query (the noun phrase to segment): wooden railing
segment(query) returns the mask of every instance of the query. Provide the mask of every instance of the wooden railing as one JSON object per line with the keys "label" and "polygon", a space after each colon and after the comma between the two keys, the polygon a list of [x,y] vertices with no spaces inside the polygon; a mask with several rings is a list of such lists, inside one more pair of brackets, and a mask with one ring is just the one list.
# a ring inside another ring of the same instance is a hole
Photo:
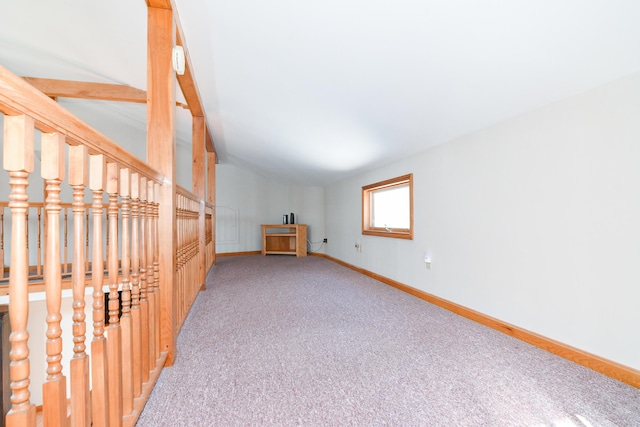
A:
{"label": "wooden railing", "polygon": [[[30,287],[30,292],[42,291],[44,264],[44,243],[43,238],[46,234],[46,225],[45,204],[38,202],[30,202],[26,214],[26,237],[28,252],[30,257],[29,261],[28,276]],[[72,203],[60,203],[61,211],[60,219],[61,237],[61,270],[63,277],[63,289],[70,288],[66,279],[70,279],[71,273],[71,240],[73,236],[73,230],[75,221],[73,213],[74,207]],[[0,276],[0,295],[8,295],[9,269],[9,258],[5,256],[5,247],[9,247],[7,240],[11,237],[11,213],[8,202],[0,201],[0,260],[4,260],[4,267],[3,272]],[[85,269],[88,275],[91,271],[91,248],[92,234],[88,226],[90,219],[91,203],[84,203],[84,213],[81,220],[85,233],[84,243],[85,261]],[[105,254],[109,252],[109,236],[107,235],[105,241]],[[103,204],[103,210],[106,214],[108,204]]]}
{"label": "wooden railing", "polygon": [[[158,230],[161,187],[171,184],[160,174],[84,123],[4,68],[0,67],[0,112],[3,116],[3,165],[9,176],[8,204],[0,205],[0,251],[8,263],[8,298],[11,333],[10,373],[11,407],[6,419],[7,426],[36,426],[36,404],[31,401],[32,386],[42,387],[42,416],[46,426],[113,426],[134,424],[167,357],[161,338],[162,322],[181,325],[204,282],[204,273],[211,267],[213,241],[197,244],[201,236],[210,236],[213,229],[213,208],[183,189],[177,195],[177,271],[168,271],[159,264],[159,245]],[[43,290],[46,303],[46,337],[27,329],[32,292]],[[46,357],[46,378],[42,385],[31,382],[30,347],[42,347]],[[41,131],[40,173],[35,173],[34,132]],[[70,314],[61,305],[64,278],[70,279]],[[169,277],[171,299],[160,301],[160,277]],[[67,372],[63,368],[62,347],[74,349]],[[72,200],[62,202],[61,197],[67,185],[72,189]],[[89,282],[92,299],[91,308],[85,303],[86,287]],[[30,201],[31,193],[47,195],[44,201]],[[29,246],[29,233],[37,233],[37,244]],[[67,340],[62,333],[68,324],[71,334]],[[29,221],[31,211],[39,218],[35,221]],[[92,204],[86,204],[85,197],[91,196]],[[104,304],[105,290],[109,301]]]}

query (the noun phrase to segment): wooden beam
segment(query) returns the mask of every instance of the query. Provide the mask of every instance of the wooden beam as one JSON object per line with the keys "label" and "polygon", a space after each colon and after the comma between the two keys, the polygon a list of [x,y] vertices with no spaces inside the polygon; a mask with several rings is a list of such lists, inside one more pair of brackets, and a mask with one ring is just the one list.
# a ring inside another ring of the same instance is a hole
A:
{"label": "wooden beam", "polygon": [[85,82],[29,77],[23,77],[23,79],[38,89],[49,97],[59,97],[72,98],[91,99],[143,103],[147,103],[147,96],[146,91],[125,85]]}
{"label": "wooden beam", "polygon": [[215,153],[216,152],[211,133],[210,133],[208,128],[207,127],[205,146],[207,152]]}
{"label": "wooden beam", "polygon": [[207,202],[215,206],[215,174],[216,170],[217,156],[215,152],[208,152],[207,155]]}
{"label": "wooden beam", "polygon": [[206,195],[206,157],[205,146],[206,124],[203,116],[194,116],[192,119],[192,191],[198,198],[205,199]]}
{"label": "wooden beam", "polygon": [[[203,109],[200,96],[195,79],[192,72],[192,67],[189,53],[186,45],[186,41],[179,20],[176,15],[176,45],[183,46],[185,53],[185,71],[183,75],[176,75],[179,85],[191,112],[192,116],[204,116],[206,124],[206,116]],[[215,147],[209,130],[207,126],[206,133],[206,151],[211,152],[215,152]]]}
{"label": "wooden beam", "polygon": [[178,24],[177,26],[176,39],[176,45],[182,46],[185,51],[185,71],[183,75],[176,74],[179,85],[193,116],[203,116],[203,111],[197,87],[191,71],[192,70],[191,61],[182,36],[180,34],[180,29]]}
{"label": "wooden beam", "polygon": [[[192,72],[193,67],[191,61],[184,34],[178,14],[172,0],[146,0],[147,6],[155,8],[172,10],[175,25],[176,35],[175,45],[183,46],[185,54],[185,71],[183,75],[176,75],[180,88],[187,103],[188,108],[191,112],[192,116],[204,116],[206,124],[206,116],[203,109],[200,96],[195,79]],[[208,127],[206,128],[206,152],[215,152],[215,146]]]}
{"label": "wooden beam", "polygon": [[[26,81],[49,97],[56,101],[58,97],[66,98],[89,99],[100,100],[139,103],[147,103],[147,92],[130,86],[123,85],[51,79],[28,77],[21,77]],[[190,108],[185,104],[176,102],[176,105],[186,109]]]}
{"label": "wooden beam", "polygon": [[156,8],[163,9],[172,10],[172,4],[171,0],[146,0],[147,5],[150,9],[151,7]]}

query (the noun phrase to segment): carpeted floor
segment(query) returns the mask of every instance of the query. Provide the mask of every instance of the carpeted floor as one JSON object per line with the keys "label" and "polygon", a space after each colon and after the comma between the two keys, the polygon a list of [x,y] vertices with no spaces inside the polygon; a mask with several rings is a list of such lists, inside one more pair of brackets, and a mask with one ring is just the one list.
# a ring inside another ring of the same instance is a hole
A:
{"label": "carpeted floor", "polygon": [[178,358],[174,366],[163,371],[136,426],[588,426],[640,426],[640,391],[432,305],[324,259],[315,257],[246,256],[221,258],[207,281],[207,290],[199,295],[178,339]]}

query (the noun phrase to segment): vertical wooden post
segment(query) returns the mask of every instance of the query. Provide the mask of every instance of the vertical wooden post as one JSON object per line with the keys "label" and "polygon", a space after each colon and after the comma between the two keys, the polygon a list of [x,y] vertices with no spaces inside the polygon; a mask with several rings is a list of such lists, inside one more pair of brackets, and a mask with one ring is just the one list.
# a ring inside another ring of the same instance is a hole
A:
{"label": "vertical wooden post", "polygon": [[216,236],[216,217],[215,213],[216,197],[216,181],[215,177],[216,171],[216,165],[217,157],[215,152],[208,152],[207,155],[208,160],[207,165],[208,182],[207,189],[207,201],[214,206],[214,210],[212,214],[212,243],[214,247],[212,259],[212,264],[215,265],[216,261],[216,252],[215,248]]}
{"label": "vertical wooden post", "polygon": [[147,239],[146,235],[147,221],[147,179],[143,176],[140,180],[140,242],[140,267],[139,271],[140,279],[140,304],[141,326],[141,355],[142,381],[146,383],[149,379],[150,366],[149,361],[149,304],[147,292],[147,271],[146,267]]}
{"label": "vertical wooden post", "polygon": [[122,316],[120,321],[122,341],[122,388],[123,414],[128,416],[133,410],[133,391],[132,338],[131,296],[130,277],[130,267],[131,263],[130,250],[131,244],[129,222],[131,212],[130,203],[130,173],[129,169],[124,168],[120,170],[120,189],[122,221],[122,263]]}
{"label": "vertical wooden post", "polygon": [[10,375],[11,401],[12,406],[6,417],[6,426],[11,427],[34,427],[36,423],[36,411],[30,400],[30,368],[27,325],[29,308],[28,295],[28,266],[26,213],[28,208],[28,197],[27,192],[28,178],[34,167],[34,120],[26,116],[4,116],[4,137],[3,168],[9,172],[9,183],[11,190],[9,197],[9,206],[11,210],[12,225],[9,295],[10,299],[9,312],[11,327]]}
{"label": "vertical wooden post", "polygon": [[197,280],[203,291],[205,288],[206,262],[206,242],[204,200],[206,197],[206,184],[207,180],[206,169],[206,164],[207,158],[205,149],[206,129],[206,124],[203,116],[194,116],[192,119],[192,150],[193,166],[192,170],[193,180],[193,193],[202,200],[200,204],[199,221],[199,250],[198,273]]}
{"label": "vertical wooden post", "polygon": [[175,127],[175,77],[171,62],[171,53],[175,38],[175,27],[171,10],[149,7],[148,14],[147,114],[147,162],[165,176],[160,195],[159,226],[159,239],[162,243],[159,255],[160,277],[160,295],[161,349],[167,352],[167,365],[171,365],[175,357],[176,325],[176,300],[174,296],[175,266],[175,208],[176,204]]}
{"label": "vertical wooden post", "polygon": [[108,230],[109,242],[107,258],[108,262],[108,281],[109,291],[108,306],[109,324],[105,331],[107,338],[107,350],[109,393],[109,416],[110,426],[121,426],[123,413],[122,398],[122,354],[121,333],[119,321],[119,312],[120,306],[118,290],[118,272],[119,268],[118,243],[118,175],[119,171],[117,163],[107,163],[107,171],[106,190],[109,197],[108,218]]}
{"label": "vertical wooden post", "polygon": [[84,145],[69,146],[69,182],[73,190],[73,221],[72,274],[73,298],[73,328],[74,354],[70,364],[71,390],[71,425],[75,427],[89,427],[91,423],[90,379],[89,360],[86,352],[85,277],[85,238],[83,218],[85,214],[84,199],[85,188],[88,183],[88,150]]}
{"label": "vertical wooden post", "polygon": [[131,174],[131,189],[132,207],[131,211],[132,223],[131,227],[132,243],[132,271],[131,275],[132,295],[132,307],[131,311],[132,327],[132,371],[133,391],[134,397],[140,396],[142,391],[141,352],[141,344],[142,340],[141,333],[141,324],[139,267],[140,263],[139,240],[140,231],[139,226],[139,197],[140,179],[138,173]]}
{"label": "vertical wooden post", "polygon": [[45,426],[65,426],[67,417],[66,379],[62,372],[61,304],[62,292],[60,253],[61,249],[60,232],[60,213],[61,209],[60,190],[60,185],[64,175],[64,154],[65,144],[63,135],[55,133],[44,133],[42,137],[42,151],[41,176],[45,180],[47,197],[45,209],[47,217],[47,231],[45,237],[45,273],[44,278],[46,295],[47,317],[46,347],[47,359],[47,377],[43,389],[43,411]]}
{"label": "vertical wooden post", "polygon": [[90,174],[89,185],[93,195],[92,213],[93,217],[93,245],[91,269],[92,273],[93,297],[93,339],[91,344],[92,404],[93,427],[105,427],[109,425],[108,397],[107,355],[106,340],[104,334],[104,322],[105,318],[103,284],[104,267],[103,262],[103,239],[102,222],[103,206],[102,201],[105,176],[105,161],[103,155],[90,155]]}

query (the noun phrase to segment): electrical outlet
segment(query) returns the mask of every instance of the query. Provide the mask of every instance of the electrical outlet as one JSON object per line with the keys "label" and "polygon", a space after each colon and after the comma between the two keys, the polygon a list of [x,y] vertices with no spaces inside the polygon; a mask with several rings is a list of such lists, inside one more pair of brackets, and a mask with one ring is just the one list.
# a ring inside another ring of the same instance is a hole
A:
{"label": "electrical outlet", "polygon": [[328,239],[326,238],[324,238],[323,241],[323,243],[328,243]]}
{"label": "electrical outlet", "polygon": [[431,268],[431,257],[426,251],[424,254],[424,261],[426,268],[430,270]]}
{"label": "electrical outlet", "polygon": [[355,243],[355,248],[357,252],[361,253],[362,251],[362,245],[358,242]]}

